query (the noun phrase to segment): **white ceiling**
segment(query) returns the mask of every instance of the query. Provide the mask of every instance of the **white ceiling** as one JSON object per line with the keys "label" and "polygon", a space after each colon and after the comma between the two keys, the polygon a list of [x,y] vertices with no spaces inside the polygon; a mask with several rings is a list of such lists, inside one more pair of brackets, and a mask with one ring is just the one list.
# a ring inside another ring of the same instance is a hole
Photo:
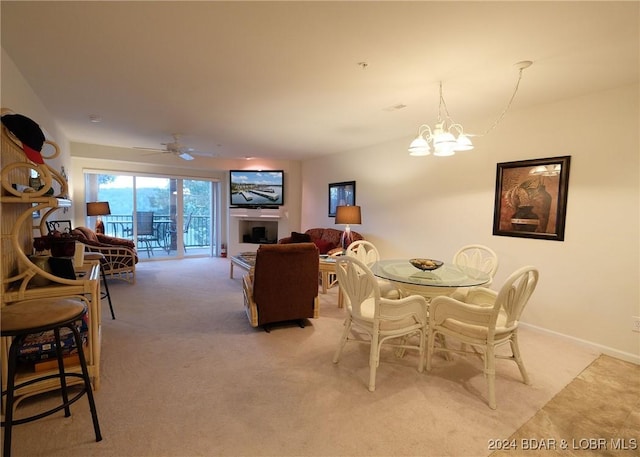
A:
{"label": "white ceiling", "polygon": [[[1,45],[72,142],[129,147],[158,147],[179,132],[185,145],[222,157],[257,156],[267,158],[297,159],[345,151],[414,135],[420,123],[434,124],[437,117],[439,81],[443,81],[445,98],[452,117],[472,133],[485,131],[506,105],[517,79],[516,61],[532,60],[535,64],[525,71],[512,110],[638,82],[639,26],[639,2],[214,2],[210,1],[45,2],[1,1]],[[89,123],[89,115],[100,115],[102,123]]]}

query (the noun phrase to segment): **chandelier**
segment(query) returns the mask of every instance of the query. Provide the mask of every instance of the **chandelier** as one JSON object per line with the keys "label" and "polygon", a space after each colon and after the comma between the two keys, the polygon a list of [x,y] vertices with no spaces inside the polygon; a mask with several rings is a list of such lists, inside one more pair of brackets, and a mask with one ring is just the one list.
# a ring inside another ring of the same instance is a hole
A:
{"label": "chandelier", "polygon": [[439,89],[439,101],[438,118],[437,122],[433,128],[425,124],[421,125],[418,129],[418,135],[411,143],[408,150],[410,155],[415,156],[425,156],[431,154],[431,147],[433,147],[433,153],[437,156],[450,156],[454,154],[458,151],[470,150],[474,147],[469,137],[485,135],[496,127],[510,107],[517,93],[523,70],[532,65],[532,61],[522,61],[515,64],[519,71],[518,78],[512,95],[507,105],[495,122],[482,135],[474,134],[465,134],[462,125],[453,121],[450,115],[443,95],[442,82],[440,82]]}

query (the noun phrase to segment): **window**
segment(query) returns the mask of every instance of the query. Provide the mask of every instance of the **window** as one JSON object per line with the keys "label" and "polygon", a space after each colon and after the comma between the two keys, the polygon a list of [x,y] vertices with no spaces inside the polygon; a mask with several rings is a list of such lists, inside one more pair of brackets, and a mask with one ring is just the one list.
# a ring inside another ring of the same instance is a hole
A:
{"label": "window", "polygon": [[[111,214],[102,217],[107,235],[135,240],[141,260],[158,258],[191,256],[212,256],[217,252],[215,240],[219,231],[216,202],[220,184],[216,181],[170,177],[142,176],[93,172],[85,172],[86,190],[86,201],[109,201]],[[152,218],[153,229],[151,235],[141,228],[139,215],[143,213],[153,213]],[[87,219],[87,226],[92,227],[95,221]]]}

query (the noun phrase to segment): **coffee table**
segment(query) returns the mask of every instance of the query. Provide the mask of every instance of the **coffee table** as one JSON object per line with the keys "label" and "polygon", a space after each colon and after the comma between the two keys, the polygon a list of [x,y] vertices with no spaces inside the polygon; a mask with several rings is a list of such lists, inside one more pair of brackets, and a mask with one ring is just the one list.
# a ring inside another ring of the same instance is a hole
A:
{"label": "coffee table", "polygon": [[238,255],[230,257],[230,278],[233,279],[234,266],[244,269],[248,272],[254,267],[255,263],[255,259],[256,255],[255,252],[245,252]]}
{"label": "coffee table", "polygon": [[[335,273],[335,259],[330,257],[320,256],[319,261],[319,269],[321,276],[321,288],[323,294],[327,294],[327,289],[333,286],[335,282],[330,282],[330,274]],[[256,254],[253,252],[247,252],[234,256],[230,256],[230,278],[233,279],[234,267],[240,268],[248,272],[252,270],[255,264],[255,260]]]}
{"label": "coffee table", "polygon": [[327,289],[333,286],[336,282],[336,280],[330,282],[330,275],[333,274],[335,275],[336,269],[336,265],[335,258],[330,257],[321,255],[319,262],[319,270],[321,274],[321,281],[322,293],[325,294],[327,293]]}

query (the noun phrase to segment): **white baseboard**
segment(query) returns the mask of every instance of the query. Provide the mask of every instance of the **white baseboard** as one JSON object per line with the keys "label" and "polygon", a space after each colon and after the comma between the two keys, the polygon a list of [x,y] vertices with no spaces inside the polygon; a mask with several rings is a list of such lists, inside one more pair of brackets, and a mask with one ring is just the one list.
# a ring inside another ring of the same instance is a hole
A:
{"label": "white baseboard", "polygon": [[521,326],[535,330],[540,332],[549,334],[570,340],[577,343],[590,348],[596,351],[609,356],[640,365],[640,355],[626,352],[615,349],[586,340],[578,338],[533,325],[522,322],[519,322]]}

